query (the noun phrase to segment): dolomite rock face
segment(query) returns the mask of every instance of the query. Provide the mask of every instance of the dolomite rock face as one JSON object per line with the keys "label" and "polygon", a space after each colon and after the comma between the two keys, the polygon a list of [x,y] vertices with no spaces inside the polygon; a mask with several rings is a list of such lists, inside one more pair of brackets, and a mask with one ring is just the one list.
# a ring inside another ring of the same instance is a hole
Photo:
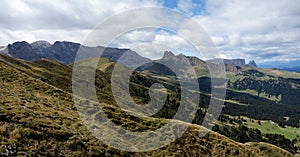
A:
{"label": "dolomite rock face", "polygon": [[248,65],[248,66],[253,67],[257,67],[257,65],[254,60],[253,60],[249,62]]}
{"label": "dolomite rock face", "polygon": [[224,64],[228,64],[238,66],[245,66],[246,64],[245,59],[225,59],[223,60]]}
{"label": "dolomite rock face", "polygon": [[218,60],[222,60],[223,61],[225,65],[229,65],[240,66],[238,67],[244,66],[257,67],[257,66],[254,60],[250,61],[247,65],[245,59],[211,59],[213,60],[208,60],[208,62],[214,62]]}

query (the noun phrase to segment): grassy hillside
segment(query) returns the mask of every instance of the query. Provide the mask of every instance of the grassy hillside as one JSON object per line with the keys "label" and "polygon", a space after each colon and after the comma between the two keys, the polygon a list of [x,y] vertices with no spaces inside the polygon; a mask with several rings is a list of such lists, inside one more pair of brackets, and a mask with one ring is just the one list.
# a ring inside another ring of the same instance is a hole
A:
{"label": "grassy hillside", "polygon": [[[71,67],[47,60],[43,60],[32,62],[27,62],[13,59],[4,56],[0,56],[0,104],[0,154],[12,156],[86,156],[252,156],[270,156],[270,154],[278,156],[293,156],[288,151],[266,144],[263,149],[260,147],[236,142],[222,135],[211,131],[204,138],[197,135],[202,128],[197,125],[180,122],[178,124],[188,126],[188,130],[182,136],[169,145],[154,151],[140,153],[124,152],[110,147],[95,138],[86,128],[80,119],[73,102],[73,96],[70,89],[70,77],[72,69]],[[97,72],[96,80],[99,85],[97,92],[102,101],[101,106],[112,121],[126,129],[140,131],[145,131],[155,129],[167,123],[168,119],[158,118],[150,118],[134,117],[117,107],[109,91],[109,79],[104,72],[98,71]]]}
{"label": "grassy hillside", "polygon": [[263,121],[254,120],[250,120],[248,118],[246,123],[248,127],[255,128],[259,129],[262,133],[269,134],[279,134],[283,135],[289,139],[292,140],[297,138],[297,136],[300,136],[300,132],[299,128],[295,128],[287,126],[283,128],[283,127],[278,126],[278,124],[271,121],[267,121],[261,120]]}

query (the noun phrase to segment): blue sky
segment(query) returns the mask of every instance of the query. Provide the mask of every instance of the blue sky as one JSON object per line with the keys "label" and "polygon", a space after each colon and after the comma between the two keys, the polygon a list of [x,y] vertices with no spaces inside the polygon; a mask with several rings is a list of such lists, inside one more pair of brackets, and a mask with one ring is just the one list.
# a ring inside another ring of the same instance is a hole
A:
{"label": "blue sky", "polygon": [[[5,45],[18,41],[24,41],[33,42],[39,40],[46,40],[52,43],[57,40],[64,40],[82,43],[95,26],[110,17],[128,10],[143,7],[166,7],[183,13],[201,25],[209,35],[214,42],[220,53],[218,57],[229,58],[244,58],[247,60],[254,60],[260,65],[267,66],[269,65],[274,66],[278,63],[288,63],[298,64],[300,60],[300,3],[296,0],[253,0],[249,1],[233,0],[226,1],[222,0],[130,0],[118,1],[120,0],[88,0],[84,1],[78,0],[71,1],[63,0],[1,0],[0,5],[4,7],[0,11],[0,45]],[[150,44],[164,44],[188,55],[193,54],[192,50],[186,49],[187,45],[185,41],[174,33],[171,33],[166,30],[158,29],[154,30],[148,29],[140,29],[124,33],[115,46],[135,49],[131,46],[139,46],[140,48],[135,50],[140,54],[150,58],[157,58],[161,56],[165,47],[158,48]],[[113,27],[121,27],[124,21],[117,21]],[[141,48],[140,44],[148,43],[148,46]],[[148,20],[142,17],[137,20]],[[183,31],[179,29],[175,31]]]}
{"label": "blue sky", "polygon": [[170,1],[167,0],[163,2],[163,6],[170,8],[176,8],[178,3],[178,0],[168,0]]}
{"label": "blue sky", "polygon": [[[204,14],[205,12],[205,2],[207,1],[203,0],[189,0],[185,1],[184,4],[182,4],[186,6],[188,11],[192,13],[192,15],[197,15]],[[166,0],[163,2],[163,6],[167,8],[169,8],[178,9],[181,2],[178,0]],[[185,10],[179,10],[185,12],[187,11]]]}

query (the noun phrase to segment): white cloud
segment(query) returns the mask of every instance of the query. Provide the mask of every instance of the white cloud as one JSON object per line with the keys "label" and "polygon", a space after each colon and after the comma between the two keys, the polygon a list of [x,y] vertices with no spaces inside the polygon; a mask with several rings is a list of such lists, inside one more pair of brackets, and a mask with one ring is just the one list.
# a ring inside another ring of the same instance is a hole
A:
{"label": "white cloud", "polygon": [[156,35],[155,30],[156,29],[146,28],[140,28],[142,29],[133,30],[128,32],[124,32],[124,34],[121,34],[119,38],[118,38],[111,44],[117,47],[124,48],[128,48],[133,46],[130,45],[134,45],[138,43],[148,43],[153,41]]}
{"label": "white cloud", "polygon": [[180,36],[178,35],[167,32],[164,30],[157,31],[156,29],[143,29],[141,30],[135,30],[122,35],[121,37],[116,40],[112,44],[113,46],[118,47],[125,48],[129,48],[134,50],[141,55],[148,58],[157,59],[162,57],[165,50],[166,51],[171,51],[176,54],[195,51],[195,50],[191,44],[186,40]]}
{"label": "white cloud", "polygon": [[39,40],[46,40],[50,42],[50,43],[54,43],[56,41],[70,41],[82,43],[85,38],[87,33],[91,31],[89,30],[84,30],[80,29],[78,30],[62,30],[58,29],[44,30],[25,30],[27,31],[19,30],[14,30],[16,31],[10,30],[3,30],[3,28],[0,32],[0,36],[2,45],[4,45],[17,41],[26,41],[30,43]]}
{"label": "white cloud", "polygon": [[232,34],[234,35],[229,35],[228,40],[229,38],[229,44],[232,46],[243,46],[244,44],[244,42],[242,38],[237,34]]}
{"label": "white cloud", "polygon": [[[217,45],[221,53],[228,58],[237,57],[251,59],[255,59],[259,62],[274,61],[279,59],[280,57],[285,58],[300,58],[300,51],[298,46],[300,38],[300,3],[296,0],[288,0],[284,1],[276,0],[266,0],[262,1],[258,0],[245,1],[235,0],[228,1],[218,0],[208,0],[206,3],[206,10],[207,14],[195,16],[194,19],[200,23],[208,32]],[[274,55],[266,55],[268,54],[272,54]]]}
{"label": "white cloud", "polygon": [[227,43],[226,39],[224,37],[220,37],[214,36],[215,37],[211,37],[212,41],[217,45],[221,46]]}
{"label": "white cloud", "polygon": [[85,0],[87,1],[76,0],[72,1],[62,0],[3,0],[0,4],[2,7],[0,11],[0,36],[5,38],[1,38],[0,45],[5,45],[12,42],[20,40],[38,40],[43,34],[43,38],[51,41],[56,40],[62,40],[61,37],[65,40],[74,39],[71,41],[82,41],[87,34],[88,30],[92,30],[96,25],[114,15],[123,11],[141,7],[162,6],[162,2],[155,0],[130,0],[124,1],[112,0],[108,1],[102,0],[103,1]]}
{"label": "white cloud", "polygon": [[167,50],[170,50],[176,53],[177,50],[171,48],[166,45],[162,44],[148,43],[140,43],[130,48],[135,51],[144,57],[155,59],[158,59],[163,57],[163,52]]}

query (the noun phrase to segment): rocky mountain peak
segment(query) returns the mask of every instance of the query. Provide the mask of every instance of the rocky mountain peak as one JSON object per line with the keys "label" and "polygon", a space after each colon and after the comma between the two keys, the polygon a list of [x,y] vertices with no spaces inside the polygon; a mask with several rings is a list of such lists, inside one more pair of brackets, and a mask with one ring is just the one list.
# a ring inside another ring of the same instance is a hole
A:
{"label": "rocky mountain peak", "polygon": [[37,41],[30,44],[32,48],[32,50],[36,53],[40,54],[44,53],[43,51],[47,48],[52,46],[49,42],[41,40],[39,41]]}
{"label": "rocky mountain peak", "polygon": [[246,64],[251,67],[257,67],[257,65],[254,60],[252,60],[248,62],[250,63]]}
{"label": "rocky mountain peak", "polygon": [[52,45],[48,42],[43,40],[39,40],[39,41],[34,42],[30,44],[31,46],[37,48],[41,47],[44,48],[49,47]]}
{"label": "rocky mountain peak", "polygon": [[[36,54],[38,53],[33,52],[33,48],[28,42],[24,41],[19,41],[21,42],[16,42],[7,46],[8,50],[7,54],[13,57],[28,60],[34,60],[39,59]],[[18,57],[15,57],[16,56]]]}
{"label": "rocky mountain peak", "polygon": [[163,58],[167,59],[168,58],[175,57],[175,55],[170,51],[165,51],[163,57]]}
{"label": "rocky mountain peak", "polygon": [[8,46],[9,50],[15,51],[19,49],[30,49],[31,47],[31,46],[28,42],[24,41],[19,41],[12,44],[9,44]]}

